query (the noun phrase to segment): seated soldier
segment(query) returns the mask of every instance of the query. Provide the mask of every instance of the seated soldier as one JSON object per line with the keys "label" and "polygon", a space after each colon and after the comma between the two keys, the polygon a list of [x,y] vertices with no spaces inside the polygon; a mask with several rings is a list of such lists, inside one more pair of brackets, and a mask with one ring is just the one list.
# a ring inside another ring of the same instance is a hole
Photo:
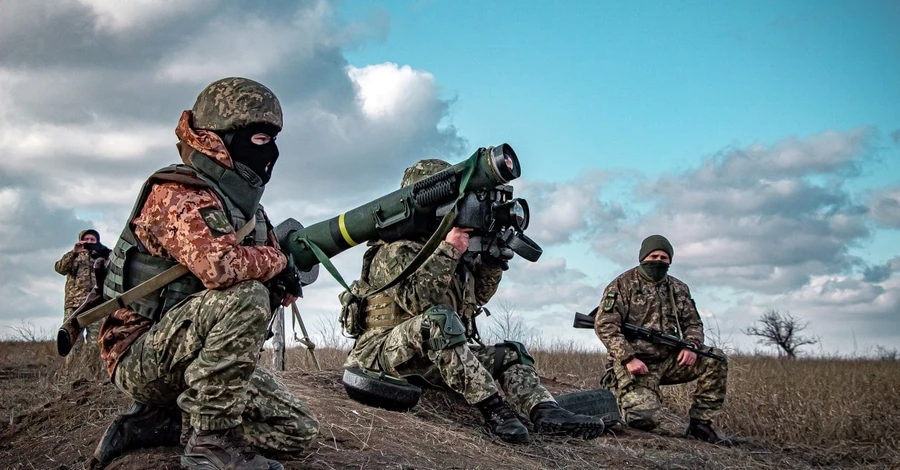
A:
{"label": "seated soldier", "polygon": [[[416,271],[393,287],[369,299],[365,308],[365,328],[348,357],[345,366],[380,371],[396,376],[421,376],[430,383],[442,385],[458,393],[481,411],[491,432],[507,442],[524,443],[530,440],[528,431],[514,411],[529,417],[536,431],[594,438],[604,431],[604,422],[599,418],[574,414],[561,408],[540,381],[534,367],[534,362],[521,343],[510,341],[487,347],[466,344],[475,335],[474,318],[496,291],[502,275],[502,261],[484,254],[464,257],[469,245],[468,229],[453,227],[431,255]],[[375,240],[365,254],[361,279],[374,288],[385,285],[406,267],[423,247],[424,239],[408,239],[387,243]],[[407,186],[450,167],[442,160],[423,160],[406,170],[400,186]],[[495,380],[499,382],[506,399],[501,397]]]}
{"label": "seated soldier", "polygon": [[[723,405],[726,393],[727,363],[702,356],[686,349],[672,350],[668,347],[640,339],[631,340],[622,334],[622,323],[628,323],[661,331],[666,334],[677,336],[697,347],[702,346],[704,339],[703,325],[687,285],[681,281],[666,274],[674,254],[672,246],[662,235],[652,235],[643,241],[639,254],[640,265],[620,275],[607,286],[595,322],[595,332],[609,352],[611,367],[603,381],[616,393],[623,417],[628,426],[643,430],[651,430],[658,426],[660,405],[659,386],[697,381],[686,435],[713,443],[728,445],[730,441],[720,438],[711,426],[711,419]],[[721,350],[713,348],[712,353],[724,356]]]}

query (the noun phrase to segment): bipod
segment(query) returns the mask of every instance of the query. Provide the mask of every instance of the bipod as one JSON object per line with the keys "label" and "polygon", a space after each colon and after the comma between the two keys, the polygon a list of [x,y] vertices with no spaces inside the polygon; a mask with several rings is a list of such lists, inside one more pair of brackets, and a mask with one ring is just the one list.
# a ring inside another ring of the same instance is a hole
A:
{"label": "bipod", "polygon": [[[294,340],[303,345],[307,348],[318,371],[322,371],[322,369],[315,353],[315,344],[310,339],[295,301],[291,305],[291,309],[293,314],[292,327],[294,334]],[[296,326],[298,322],[302,333],[302,338],[297,336]]]}

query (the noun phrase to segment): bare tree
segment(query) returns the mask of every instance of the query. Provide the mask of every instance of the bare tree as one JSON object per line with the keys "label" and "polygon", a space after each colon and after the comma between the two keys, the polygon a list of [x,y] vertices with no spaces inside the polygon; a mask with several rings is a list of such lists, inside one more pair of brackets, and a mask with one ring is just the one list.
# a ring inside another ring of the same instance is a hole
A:
{"label": "bare tree", "polygon": [[800,336],[799,333],[808,327],[809,323],[793,316],[788,312],[782,313],[773,309],[768,309],[755,324],[741,331],[748,335],[759,337],[758,342],[779,348],[779,353],[783,353],[791,359],[796,358],[798,348],[807,345],[818,343],[818,338]]}
{"label": "bare tree", "polygon": [[508,302],[501,301],[499,307],[498,311],[490,316],[491,322],[488,331],[488,339],[495,342],[506,341],[506,340],[523,342],[533,337],[536,333],[533,327],[528,326],[521,315],[515,313],[514,306]]}
{"label": "bare tree", "polygon": [[50,334],[46,330],[39,328],[30,322],[22,320],[20,326],[8,326],[9,329],[13,330],[14,334],[9,337],[9,340],[21,342],[40,342],[50,340]]}

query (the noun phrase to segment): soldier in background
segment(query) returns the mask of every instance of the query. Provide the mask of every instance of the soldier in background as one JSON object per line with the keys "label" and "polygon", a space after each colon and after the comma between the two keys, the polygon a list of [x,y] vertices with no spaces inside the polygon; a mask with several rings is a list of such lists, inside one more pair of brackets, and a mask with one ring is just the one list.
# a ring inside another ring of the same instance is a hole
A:
{"label": "soldier in background", "polygon": [[[63,255],[55,264],[56,273],[66,276],[64,306],[64,319],[68,318],[85,300],[95,283],[91,252],[84,247],[87,244],[100,244],[100,234],[92,228],[79,232],[78,241],[71,250]],[[99,324],[94,324],[86,328],[85,346],[81,347],[80,342],[75,344],[75,350],[66,357],[67,365],[76,356],[88,364],[91,370],[98,373],[102,370],[97,342],[98,340]]]}
{"label": "soldier in background", "polygon": [[[660,402],[659,386],[697,381],[686,435],[713,443],[726,444],[731,442],[719,437],[712,427],[712,418],[723,405],[726,394],[727,362],[714,360],[687,350],[673,351],[667,347],[640,339],[630,341],[622,334],[622,323],[628,323],[661,331],[666,334],[677,336],[698,347],[704,342],[703,325],[687,284],[667,274],[674,252],[672,244],[662,235],[653,235],[643,240],[639,253],[640,265],[620,275],[606,287],[595,321],[595,331],[608,351],[611,365],[603,382],[616,393],[623,417],[628,426],[643,430],[652,430],[658,426]],[[721,350],[713,347],[712,352],[724,356]]]}
{"label": "soldier in background", "polygon": [[273,374],[256,365],[275,307],[292,303],[299,285],[286,271],[287,263],[259,201],[279,154],[275,140],[282,127],[282,108],[273,92],[258,82],[243,78],[225,78],[208,85],[199,95],[192,109],[183,113],[175,131],[182,163],[156,171],[143,187],[126,226],[110,257],[110,268],[104,286],[104,297],[112,298],[176,264],[184,265],[191,273],[107,317],[100,330],[101,351],[114,384],[134,400],[133,408],[110,424],[94,455],[102,465],[131,448],[178,444],[183,413],[189,417],[190,434],[180,464],[185,468],[275,470],[284,468],[280,463],[262,456],[258,452],[294,453],[305,449],[317,434],[318,422],[305,403],[290,393]]}
{"label": "soldier in background", "polygon": [[[454,227],[427,260],[411,275],[383,293],[369,298],[363,311],[365,331],[358,339],[344,366],[384,371],[393,376],[417,375],[425,378],[429,383],[442,385],[463,396],[466,401],[480,410],[491,432],[507,442],[524,443],[530,440],[528,430],[517,417],[516,411],[529,417],[538,432],[557,433],[593,438],[604,432],[604,422],[599,418],[574,414],[561,408],[540,381],[532,358],[521,343],[509,341],[488,347],[470,346],[466,343],[475,335],[474,319],[496,291],[502,276],[502,261],[484,254],[464,259],[469,243],[468,229]],[[361,280],[374,288],[385,285],[406,267],[423,247],[425,240],[373,241],[364,256]],[[420,161],[405,171],[400,187],[407,186],[449,167],[447,162],[432,159]],[[499,381],[506,399],[501,396],[495,381]]]}

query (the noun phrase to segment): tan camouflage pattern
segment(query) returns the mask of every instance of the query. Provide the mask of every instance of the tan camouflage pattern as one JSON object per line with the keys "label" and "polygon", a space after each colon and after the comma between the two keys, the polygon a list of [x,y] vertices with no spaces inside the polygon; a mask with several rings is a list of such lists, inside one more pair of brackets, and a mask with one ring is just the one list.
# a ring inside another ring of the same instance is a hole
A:
{"label": "tan camouflage pattern", "polygon": [[410,185],[450,167],[451,165],[447,162],[437,159],[426,159],[418,162],[405,170],[401,183],[401,187]]}
{"label": "tan camouflage pattern", "polygon": [[90,254],[87,250],[76,254],[74,251],[69,251],[62,256],[55,264],[55,269],[57,273],[66,276],[65,288],[64,307],[65,310],[77,308],[82,304],[93,287],[95,281]]}
{"label": "tan camouflage pattern", "polygon": [[[175,130],[175,135],[179,139],[179,143],[204,154],[210,157],[217,163],[226,168],[234,168],[233,161],[222,140],[215,132],[204,130],[197,130],[191,127],[192,115],[191,111],[184,111]],[[184,164],[191,166],[189,159],[191,152],[182,150],[180,153]]]}
{"label": "tan camouflage pattern", "polygon": [[119,360],[128,350],[133,343],[151,328],[152,320],[136,313],[129,308],[120,308],[107,317],[100,325],[98,342],[101,357],[105,363],[108,375],[112,377]]}
{"label": "tan camouflage pattern", "polygon": [[[703,325],[687,285],[674,277],[668,276],[658,283],[646,279],[636,267],[620,275],[605,288],[602,299],[606,299],[610,292],[616,292],[615,302],[610,305],[601,304],[596,317],[595,332],[608,351],[614,362],[624,363],[635,357],[645,361],[649,360],[660,361],[680,351],[673,351],[669,348],[643,340],[627,341],[621,331],[621,323],[630,323],[662,331],[668,334],[679,336],[677,329],[679,322],[682,329],[682,339],[700,345],[704,342]],[[674,311],[672,304],[674,298]]]}
{"label": "tan camouflage pattern", "polygon": [[251,124],[270,124],[281,130],[283,126],[282,108],[275,94],[267,87],[253,80],[237,77],[228,77],[216,81],[208,85],[198,96],[192,110],[194,128],[215,131],[227,131],[241,128]]}
{"label": "tan camouflage pattern", "polygon": [[230,286],[237,282],[247,280],[267,281],[285,268],[287,261],[280,249],[274,246],[241,246],[234,233],[239,227],[227,234],[214,235],[198,210],[212,206],[225,210],[212,191],[192,188],[176,183],[162,183],[154,186],[140,214],[134,221],[134,232],[152,255],[173,259],[189,268],[191,272],[199,278],[208,289],[216,289]]}
{"label": "tan camouflage pattern", "polygon": [[[726,397],[728,364],[699,355],[693,366],[678,366],[677,361],[677,354],[670,354],[661,362],[646,362],[649,372],[643,375],[634,375],[628,372],[624,365],[618,362],[613,363],[614,381],[608,384],[616,395],[623,418],[629,426],[639,422],[646,428],[656,427],[659,423],[660,398],[659,386],[686,383],[696,380],[696,387],[692,397],[692,405],[690,409],[690,419],[711,420],[723,405]],[[713,353],[725,355],[719,348],[713,348]]]}
{"label": "tan camouflage pattern", "polygon": [[148,332],[136,341],[120,359],[113,378],[115,385],[136,401],[159,406],[177,406],[190,415],[190,425],[199,430],[218,430],[242,425],[246,439],[259,449],[295,453],[306,448],[318,432],[318,421],[306,405],[290,393],[274,375],[257,365],[272,311],[269,307],[269,291],[261,282],[250,280],[237,283],[225,289],[201,291],[171,310]]}

